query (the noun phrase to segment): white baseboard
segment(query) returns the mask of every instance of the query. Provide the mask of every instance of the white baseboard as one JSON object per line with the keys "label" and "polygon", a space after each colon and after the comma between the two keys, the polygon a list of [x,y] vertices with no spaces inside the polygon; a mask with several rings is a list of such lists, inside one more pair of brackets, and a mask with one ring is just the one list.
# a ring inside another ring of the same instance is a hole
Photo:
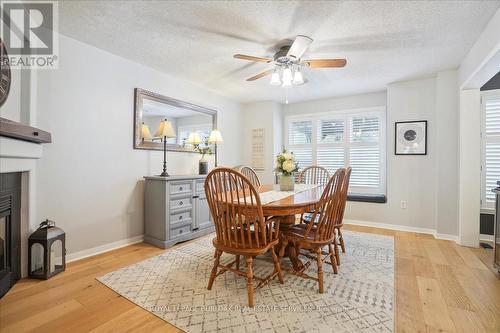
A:
{"label": "white baseboard", "polygon": [[494,237],[493,235],[481,234],[480,235],[480,241],[494,242]]}
{"label": "white baseboard", "polygon": [[454,241],[455,243],[459,244],[459,239],[458,235],[443,234],[439,233],[436,232],[433,236],[437,239],[446,240]]}
{"label": "white baseboard", "polygon": [[344,224],[356,225],[361,226],[371,227],[399,231],[419,233],[432,235],[435,239],[450,240],[458,243],[458,236],[456,235],[445,234],[437,233],[436,229],[416,227],[390,224],[376,222],[357,220],[348,219],[344,219]]}
{"label": "white baseboard", "polygon": [[92,248],[75,252],[67,255],[66,260],[67,263],[78,260],[97,255],[134,244],[142,242],[144,237],[141,235],[110,243],[102,245]]}

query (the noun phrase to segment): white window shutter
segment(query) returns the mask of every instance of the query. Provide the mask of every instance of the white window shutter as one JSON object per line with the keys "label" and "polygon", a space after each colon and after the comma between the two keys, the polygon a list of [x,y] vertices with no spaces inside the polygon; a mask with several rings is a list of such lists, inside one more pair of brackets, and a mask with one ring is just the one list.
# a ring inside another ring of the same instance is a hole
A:
{"label": "white window shutter", "polygon": [[334,174],[337,169],[344,167],[345,163],[345,159],[344,155],[346,150],[342,147],[336,148],[317,148],[317,165],[326,168],[330,174]]}
{"label": "white window shutter", "polygon": [[484,101],[485,107],[484,105],[485,111],[485,132],[486,136],[495,135],[500,135],[500,98],[496,99],[487,99]]}
{"label": "white window shutter", "polygon": [[500,143],[486,143],[485,150],[485,164],[486,162],[485,171],[485,192],[486,190],[485,197],[488,202],[495,202],[495,194],[491,190],[497,187],[497,181],[500,181]]}
{"label": "white window shutter", "polygon": [[483,149],[484,155],[482,172],[484,191],[481,197],[486,201],[481,204],[486,208],[492,208],[495,201],[495,195],[490,191],[497,187],[497,181],[500,181],[500,91],[495,95],[483,98],[483,117],[484,121],[483,138]]}
{"label": "white window shutter", "polygon": [[379,116],[352,116],[350,124],[351,124],[350,131],[350,142],[379,142]]}
{"label": "white window shutter", "polygon": [[299,165],[299,169],[304,169],[304,168],[312,165],[313,164],[312,153],[312,149],[310,148],[294,148],[290,150],[293,154],[294,154],[295,158]]}
{"label": "white window shutter", "polygon": [[345,121],[342,119],[319,119],[316,124],[317,128],[317,144],[334,143],[343,142],[345,133],[344,128],[345,130]]}
{"label": "white window shutter", "polygon": [[364,147],[352,147],[350,150],[350,166],[352,170],[350,181],[350,186],[356,187],[377,188],[380,186],[380,150],[378,146],[368,146]]}
{"label": "white window shutter", "polygon": [[312,140],[312,120],[307,120],[305,121],[295,121],[290,123],[289,130],[289,136],[288,141],[290,145],[307,144],[311,144]]}

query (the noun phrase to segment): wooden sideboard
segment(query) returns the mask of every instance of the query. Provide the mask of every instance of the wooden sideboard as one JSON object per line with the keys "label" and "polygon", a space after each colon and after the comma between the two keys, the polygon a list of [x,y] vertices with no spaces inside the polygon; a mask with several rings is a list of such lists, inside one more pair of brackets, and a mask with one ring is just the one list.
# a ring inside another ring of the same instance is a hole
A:
{"label": "wooden sideboard", "polygon": [[210,233],[214,231],[214,226],[211,220],[209,209],[204,190],[205,175],[190,175],[188,176],[172,176],[168,177],[150,176],[145,177],[145,222],[144,241],[161,248],[167,248],[172,246],[177,243],[199,237]]}

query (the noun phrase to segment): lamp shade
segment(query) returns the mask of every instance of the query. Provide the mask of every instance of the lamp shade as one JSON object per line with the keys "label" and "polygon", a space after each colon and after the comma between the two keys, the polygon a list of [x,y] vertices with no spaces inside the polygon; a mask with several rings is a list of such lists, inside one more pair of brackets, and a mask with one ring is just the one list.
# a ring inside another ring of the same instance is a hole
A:
{"label": "lamp shade", "polygon": [[166,119],[163,121],[161,121],[159,126],[155,134],[155,137],[161,137],[173,138],[177,137],[171,123]]}
{"label": "lamp shade", "polygon": [[213,130],[212,130],[209,137],[208,142],[212,144],[217,143],[222,143],[223,141],[223,139],[219,130],[215,129]]}
{"label": "lamp shade", "polygon": [[148,125],[143,122],[141,126],[141,138],[147,140],[153,139],[152,138],[152,134],[151,136],[150,130],[148,126]]}
{"label": "lamp shade", "polygon": [[300,70],[300,68],[297,68],[295,72],[293,80],[293,84],[298,85],[300,85],[304,83],[303,76]]}
{"label": "lamp shade", "polygon": [[291,83],[293,79],[292,74],[291,68],[287,67],[283,70],[282,80],[284,84],[287,83]]}
{"label": "lamp shade", "polygon": [[201,138],[198,132],[191,132],[188,137],[187,142],[189,144],[193,145],[197,145],[201,143]]}
{"label": "lamp shade", "polygon": [[281,83],[279,72],[275,69],[275,70],[272,75],[271,78],[270,84],[273,85],[280,85]]}

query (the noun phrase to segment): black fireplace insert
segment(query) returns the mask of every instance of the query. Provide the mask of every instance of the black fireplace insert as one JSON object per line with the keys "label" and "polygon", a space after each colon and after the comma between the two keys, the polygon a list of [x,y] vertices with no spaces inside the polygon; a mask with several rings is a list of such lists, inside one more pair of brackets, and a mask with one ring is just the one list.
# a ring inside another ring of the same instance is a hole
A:
{"label": "black fireplace insert", "polygon": [[20,279],[21,273],[21,235],[20,221],[21,209],[21,173],[2,173],[0,176],[0,298]]}

